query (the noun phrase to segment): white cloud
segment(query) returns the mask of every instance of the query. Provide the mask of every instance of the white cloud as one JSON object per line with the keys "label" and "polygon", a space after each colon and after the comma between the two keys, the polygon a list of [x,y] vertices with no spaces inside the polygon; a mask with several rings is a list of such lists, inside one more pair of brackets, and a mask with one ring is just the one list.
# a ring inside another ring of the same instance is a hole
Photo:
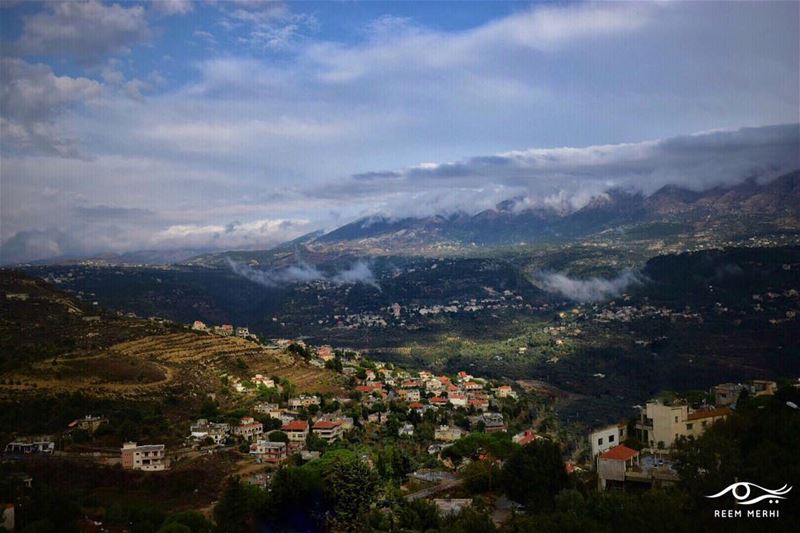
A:
{"label": "white cloud", "polygon": [[60,1],[46,3],[47,11],[25,17],[23,33],[16,43],[16,49],[27,55],[45,55],[70,56],[85,62],[94,62],[109,54],[127,51],[130,46],[146,41],[150,36],[144,8],[140,6],[125,7],[119,4],[105,5],[95,0],[86,1]]}
{"label": "white cloud", "polygon": [[[213,10],[201,5],[185,18],[157,18],[166,32],[152,35],[145,22],[155,9],[145,4],[45,3],[19,29],[23,36],[3,53],[55,54],[52,68],[5,57],[25,82],[2,82],[3,216],[0,239],[7,240],[19,232],[58,227],[97,248],[143,248],[168,227],[197,226],[190,238],[203,243],[233,220],[309,220],[309,230],[380,210],[401,215],[488,208],[509,196],[564,211],[582,205],[593,195],[615,185],[646,190],[671,181],[695,187],[740,179],[750,171],[771,173],[788,162],[786,144],[767,135],[759,145],[756,132],[676,139],[687,132],[800,122],[797,3],[620,3],[535,5],[467,29],[449,30],[385,15],[337,38],[339,27],[318,32],[305,4],[218,2]],[[79,217],[75,206],[105,206],[153,210],[152,216],[104,222]],[[114,62],[107,59],[143,41],[151,45]],[[207,38],[206,30],[219,42],[212,50],[187,43]],[[166,38],[173,22],[186,40]],[[40,192],[48,188],[61,194],[45,201]],[[85,156],[84,161],[43,156]],[[273,237],[294,235],[277,227]]]}
{"label": "white cloud", "polygon": [[153,237],[150,247],[158,248],[185,247],[227,248],[232,249],[238,248],[271,247],[286,239],[296,237],[308,232],[309,220],[301,219],[261,219],[245,223],[214,224],[206,225],[188,224],[174,225],[156,233]]}
{"label": "white cloud", "polygon": [[155,10],[167,16],[176,15],[185,15],[193,10],[193,5],[192,0],[153,0],[151,4]]}
{"label": "white cloud", "polygon": [[52,154],[64,157],[75,157],[79,154],[77,141],[62,132],[56,120],[71,106],[81,104],[96,98],[101,94],[102,88],[96,81],[85,78],[74,78],[67,76],[56,76],[48,65],[40,64],[31,64],[19,59],[0,58],[0,78],[3,82],[0,91],[0,109],[2,109],[2,143],[27,152]]}
{"label": "white cloud", "polygon": [[318,194],[334,198],[382,198],[382,202],[376,203],[376,210],[395,216],[422,216],[460,211],[472,213],[490,208],[502,200],[514,197],[523,197],[520,206],[549,208],[559,212],[567,212],[584,206],[594,197],[613,187],[650,194],[668,183],[696,190],[702,190],[720,185],[734,185],[754,176],[766,180],[800,167],[800,123],[784,125],[714,131],[652,141],[581,147],[535,148],[474,157],[460,161],[444,163],[423,163],[405,169],[354,175],[350,179],[323,188]]}
{"label": "white cloud", "polygon": [[629,289],[643,284],[644,280],[640,274],[630,271],[624,271],[615,278],[607,279],[594,277],[589,279],[579,279],[571,278],[561,273],[540,273],[538,280],[544,290],[557,294],[578,302],[591,302],[607,300],[619,296]]}

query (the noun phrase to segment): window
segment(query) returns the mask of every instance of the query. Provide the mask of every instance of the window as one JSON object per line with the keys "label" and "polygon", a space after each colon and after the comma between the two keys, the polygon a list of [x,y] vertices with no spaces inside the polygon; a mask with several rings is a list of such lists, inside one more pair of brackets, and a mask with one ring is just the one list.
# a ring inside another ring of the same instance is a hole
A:
{"label": "window", "polygon": [[615,438],[614,435],[610,435],[609,438],[609,443],[610,443],[614,442]]}
{"label": "window", "polygon": [[706,421],[702,421],[701,425],[704,429],[707,425],[707,422]]}
{"label": "window", "polygon": [[678,417],[676,415],[674,418],[675,423],[679,422],[678,421]]}
{"label": "window", "polygon": [[599,438],[598,441],[598,446],[602,446],[603,444],[603,438]]}
{"label": "window", "polygon": [[691,430],[693,429],[693,425],[692,423],[688,423],[686,426],[687,430]]}

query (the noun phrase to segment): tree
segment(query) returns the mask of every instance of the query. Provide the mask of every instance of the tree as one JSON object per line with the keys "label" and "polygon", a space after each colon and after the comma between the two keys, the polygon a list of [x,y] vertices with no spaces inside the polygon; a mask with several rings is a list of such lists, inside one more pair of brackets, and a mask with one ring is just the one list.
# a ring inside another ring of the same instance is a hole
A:
{"label": "tree", "polygon": [[321,477],[318,469],[306,465],[301,467],[291,466],[280,468],[275,474],[270,484],[269,500],[264,514],[265,518],[281,528],[300,531],[316,530],[321,516],[324,514]]}
{"label": "tree", "polygon": [[474,461],[467,465],[463,470],[461,476],[464,482],[464,486],[471,494],[479,494],[485,492],[494,490],[500,483],[500,470],[494,462],[487,460],[482,461]]}
{"label": "tree", "polygon": [[210,396],[206,396],[203,401],[200,409],[200,413],[203,418],[209,419],[213,419],[219,415],[218,404]]}
{"label": "tree", "polygon": [[361,519],[375,498],[378,481],[376,474],[372,471],[368,465],[356,457],[339,457],[328,465],[323,474],[325,498],[333,512],[332,523],[336,529],[355,530]]}
{"label": "tree", "polygon": [[542,439],[530,443],[514,451],[503,466],[502,476],[504,486],[508,495],[516,501],[528,505],[533,508],[542,510],[552,508],[556,493],[568,486],[569,479],[566,473],[560,449],[556,444],[548,440]]}
{"label": "tree", "polygon": [[124,441],[134,441],[138,440],[140,433],[140,429],[139,425],[129,419],[125,419],[119,426],[117,430],[117,433],[120,439]]}
{"label": "tree", "polygon": [[440,528],[440,520],[437,507],[430,501],[423,499],[418,499],[410,502],[404,502],[397,511],[400,526],[403,530],[420,531],[426,531]]}
{"label": "tree", "polygon": [[273,431],[268,434],[269,440],[273,442],[279,442],[288,443],[289,439],[288,435],[282,431]]}
{"label": "tree", "polygon": [[313,451],[324,451],[327,446],[326,441],[320,437],[315,433],[310,430],[306,438],[306,446],[308,450]]}
{"label": "tree", "polygon": [[225,533],[245,533],[250,530],[251,511],[247,494],[241,482],[238,477],[233,477],[227,484],[220,499],[214,509],[214,517],[219,531]]}

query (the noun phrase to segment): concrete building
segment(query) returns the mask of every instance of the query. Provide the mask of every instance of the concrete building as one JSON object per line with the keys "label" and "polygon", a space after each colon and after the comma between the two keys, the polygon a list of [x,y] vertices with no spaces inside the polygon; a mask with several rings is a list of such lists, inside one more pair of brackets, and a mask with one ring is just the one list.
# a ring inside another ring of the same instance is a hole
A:
{"label": "concrete building", "polygon": [[226,423],[218,423],[210,422],[206,419],[198,419],[195,424],[190,425],[190,437],[197,440],[203,440],[207,438],[212,439],[215,444],[220,444],[225,441],[230,431],[230,426]]}
{"label": "concrete building", "polygon": [[309,427],[307,422],[303,420],[294,420],[285,424],[281,427],[281,431],[287,434],[290,442],[298,442],[305,443],[309,431]]}
{"label": "concrete building", "polygon": [[55,444],[51,437],[23,437],[8,443],[5,448],[5,453],[13,455],[40,454],[52,454],[55,448]]}
{"label": "concrete building", "polygon": [[336,421],[318,420],[313,426],[312,430],[314,434],[329,443],[335,442],[342,436],[343,432],[342,426],[340,422]]}
{"label": "concrete building", "polygon": [[744,387],[740,384],[736,383],[723,383],[713,387],[711,391],[715,399],[715,405],[720,406],[729,406],[735,404],[740,394]]}
{"label": "concrete building", "polygon": [[489,433],[505,431],[506,427],[503,417],[501,413],[485,413],[477,417],[477,424],[483,423],[485,432]]}
{"label": "concrete building", "polygon": [[233,427],[232,432],[235,436],[241,437],[247,440],[252,440],[259,437],[263,434],[263,427],[262,423],[257,421],[252,417],[243,417],[240,421],[239,425]]}
{"label": "concrete building", "polygon": [[75,420],[68,424],[68,429],[70,430],[79,429],[87,431],[93,434],[101,424],[109,422],[107,418],[99,416],[86,415],[84,418]]}
{"label": "concrete building", "polygon": [[434,499],[433,501],[441,515],[454,515],[459,513],[466,508],[471,507],[473,499],[469,498],[449,498],[445,499]]}
{"label": "concrete building", "polygon": [[597,463],[598,481],[600,490],[605,490],[609,482],[614,481],[621,483],[625,482],[625,474],[627,470],[637,464],[639,459],[639,452],[623,445],[618,445],[602,453],[598,456]]}
{"label": "concrete building", "polygon": [[263,440],[258,440],[257,442],[250,445],[250,454],[258,456],[262,461],[273,464],[280,463],[288,458],[288,448],[286,443],[282,442],[275,442]]}
{"label": "concrete building", "polygon": [[290,409],[294,409],[307,408],[313,405],[320,406],[320,399],[316,396],[302,395],[295,398],[290,398],[288,401],[288,405]]}
{"label": "concrete building", "polygon": [[591,454],[593,465],[596,460],[598,455],[614,447],[623,443],[627,438],[627,429],[625,424],[615,424],[594,430],[589,436],[589,440],[591,448]]}
{"label": "concrete building", "polygon": [[600,454],[597,459],[598,490],[624,490],[630,485],[663,487],[675,484],[679,479],[670,462],[661,456],[651,455],[642,456],[639,452],[620,444]]}
{"label": "concrete building", "polygon": [[406,436],[410,437],[414,435],[414,428],[413,424],[407,423],[405,423],[402,427],[398,429],[398,436],[401,437]]}
{"label": "concrete building", "polygon": [[167,461],[165,451],[165,447],[163,444],[155,445],[139,445],[135,442],[126,442],[121,449],[121,463],[123,468],[130,469],[148,471],[161,471],[167,469]]}
{"label": "concrete building", "polygon": [[639,419],[636,424],[637,439],[651,448],[670,448],[679,437],[700,436],[716,421],[725,419],[731,412],[729,408],[725,407],[697,410],[692,410],[684,403],[665,405],[657,401],[649,401],[641,410]]}
{"label": "concrete building", "polygon": [[435,429],[434,435],[434,439],[438,441],[447,442],[452,442],[457,440],[461,438],[464,432],[459,427],[453,426],[441,425]]}

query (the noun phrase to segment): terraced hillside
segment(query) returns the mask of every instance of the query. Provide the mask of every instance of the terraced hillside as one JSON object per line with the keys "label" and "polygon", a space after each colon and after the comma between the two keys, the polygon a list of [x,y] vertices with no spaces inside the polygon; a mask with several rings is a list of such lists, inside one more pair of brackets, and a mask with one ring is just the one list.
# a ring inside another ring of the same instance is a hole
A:
{"label": "terraced hillside", "polygon": [[114,345],[112,349],[122,355],[140,360],[149,360],[182,368],[186,373],[199,372],[240,375],[245,378],[256,373],[288,379],[301,391],[330,392],[341,388],[342,384],[340,378],[335,373],[313,367],[277,348],[266,346],[244,339],[233,337],[221,337],[200,333],[186,332],[166,335],[153,336]]}
{"label": "terraced hillside", "polygon": [[38,394],[79,392],[93,396],[132,399],[151,399],[166,395],[195,398],[225,389],[223,375],[246,379],[257,373],[288,379],[301,392],[333,392],[342,388],[341,378],[335,373],[315,368],[279,348],[236,337],[223,337],[192,331],[179,324],[131,318],[103,312],[94,306],[88,306],[54,289],[43,281],[10,271],[0,271],[0,302],[7,313],[0,320],[0,345],[4,365],[0,365],[0,397],[15,400]]}

